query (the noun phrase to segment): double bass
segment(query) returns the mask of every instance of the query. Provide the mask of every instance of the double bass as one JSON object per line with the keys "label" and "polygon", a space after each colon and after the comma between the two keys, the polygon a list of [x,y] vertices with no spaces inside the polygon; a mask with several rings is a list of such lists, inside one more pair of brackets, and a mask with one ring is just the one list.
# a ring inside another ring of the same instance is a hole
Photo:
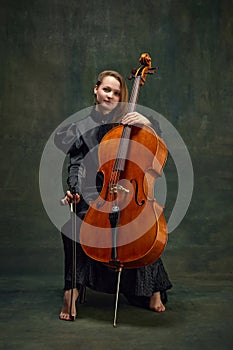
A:
{"label": "double bass", "polygon": [[[116,268],[118,272],[117,299],[119,290],[120,274],[123,268],[137,268],[145,266],[157,260],[164,250],[167,240],[167,233],[164,209],[156,200],[154,194],[154,186],[156,179],[161,176],[167,157],[167,149],[164,142],[151,127],[142,125],[124,125],[120,124],[109,131],[102,139],[98,149],[99,165],[98,172],[102,173],[104,179],[102,189],[95,201],[91,202],[80,229],[80,242],[85,253],[93,259]],[[153,74],[156,69],[152,67],[150,55],[145,53],[140,56],[140,66],[133,74],[134,82],[130,99],[127,109],[127,113],[135,111],[140,87],[144,85],[148,74]],[[116,324],[116,308],[115,310],[114,327]]]}

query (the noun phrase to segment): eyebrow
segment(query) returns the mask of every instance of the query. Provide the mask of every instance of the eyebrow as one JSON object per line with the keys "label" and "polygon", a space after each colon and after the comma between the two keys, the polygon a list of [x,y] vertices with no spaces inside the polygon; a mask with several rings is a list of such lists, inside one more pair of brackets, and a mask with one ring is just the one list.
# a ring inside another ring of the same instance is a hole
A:
{"label": "eyebrow", "polygon": [[121,92],[121,89],[114,89],[111,87],[107,85],[104,85],[103,88],[107,88],[113,90],[117,92]]}

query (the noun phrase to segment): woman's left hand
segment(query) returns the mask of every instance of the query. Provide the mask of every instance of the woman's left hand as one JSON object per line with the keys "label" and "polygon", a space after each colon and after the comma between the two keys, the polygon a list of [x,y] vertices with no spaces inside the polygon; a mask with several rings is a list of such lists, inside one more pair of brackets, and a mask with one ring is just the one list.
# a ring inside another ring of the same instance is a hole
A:
{"label": "woman's left hand", "polygon": [[140,124],[150,126],[151,124],[151,122],[144,116],[137,112],[130,112],[132,113],[127,113],[122,119],[122,124],[125,125],[127,124],[128,125]]}

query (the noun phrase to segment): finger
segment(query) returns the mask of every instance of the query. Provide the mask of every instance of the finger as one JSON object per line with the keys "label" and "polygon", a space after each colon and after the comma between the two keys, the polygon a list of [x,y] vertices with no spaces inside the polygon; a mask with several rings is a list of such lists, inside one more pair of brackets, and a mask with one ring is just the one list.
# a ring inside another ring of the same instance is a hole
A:
{"label": "finger", "polygon": [[76,204],[80,202],[80,195],[79,194],[70,195],[73,196],[69,198],[69,204],[71,202],[76,203]]}
{"label": "finger", "polygon": [[80,196],[77,194],[75,194],[73,198],[73,200],[76,204],[80,199]]}
{"label": "finger", "polygon": [[130,112],[132,113],[128,113],[125,115],[123,115],[125,116],[121,119],[124,120],[130,119],[136,115],[136,113],[134,112]]}
{"label": "finger", "polygon": [[139,123],[139,120],[135,117],[133,118],[128,119],[124,122],[124,126],[125,124],[129,125],[133,125]]}
{"label": "finger", "polygon": [[128,117],[124,117],[122,120],[122,124],[131,124],[135,122],[135,116],[126,116]]}
{"label": "finger", "polygon": [[68,199],[73,199],[73,196],[69,190],[66,192],[66,197],[70,198]]}
{"label": "finger", "polygon": [[60,204],[62,205],[66,205],[70,203],[70,202],[67,196],[64,197],[64,198],[60,200]]}

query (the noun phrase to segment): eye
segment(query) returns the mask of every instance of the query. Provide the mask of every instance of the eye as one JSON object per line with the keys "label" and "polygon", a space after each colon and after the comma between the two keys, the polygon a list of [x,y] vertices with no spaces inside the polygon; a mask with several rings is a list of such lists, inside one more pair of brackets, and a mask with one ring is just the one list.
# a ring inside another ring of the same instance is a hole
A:
{"label": "eye", "polygon": [[118,91],[114,93],[115,96],[120,97],[120,91],[119,93]]}
{"label": "eye", "polygon": [[104,90],[102,91],[106,92],[110,92],[111,91],[110,88],[106,87],[102,89]]}

